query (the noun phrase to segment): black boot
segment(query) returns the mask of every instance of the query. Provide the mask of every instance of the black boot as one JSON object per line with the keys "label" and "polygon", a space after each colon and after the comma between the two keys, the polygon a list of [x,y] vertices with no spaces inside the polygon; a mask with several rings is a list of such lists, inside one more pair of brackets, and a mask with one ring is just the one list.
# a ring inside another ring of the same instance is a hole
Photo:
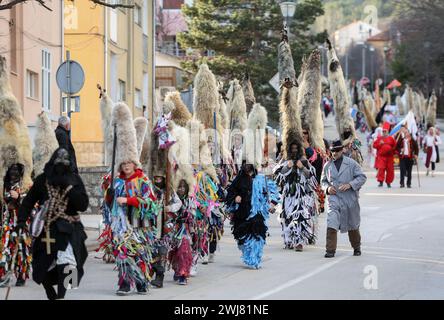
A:
{"label": "black boot", "polygon": [[156,287],[158,288],[162,288],[163,287],[163,283],[164,275],[163,273],[156,273],[156,275],[155,279],[151,281],[151,284]]}
{"label": "black boot", "polygon": [[127,295],[131,293],[131,287],[129,283],[125,281],[123,281],[119,288],[116,292],[116,294],[122,296]]}
{"label": "black boot", "polygon": [[378,188],[379,187],[383,187],[383,182],[379,182]]}
{"label": "black boot", "polygon": [[138,294],[142,295],[146,295],[148,292],[147,285],[144,283],[136,283],[136,289]]}
{"label": "black boot", "polygon": [[18,278],[15,285],[18,287],[21,287],[25,285],[26,280],[22,278]]}
{"label": "black boot", "polygon": [[354,249],[354,251],[353,255],[356,256],[361,256],[361,252],[360,248],[356,248],[358,249]]}
{"label": "black boot", "polygon": [[326,258],[332,258],[336,255],[335,254],[334,252],[328,252],[328,250],[324,256]]}

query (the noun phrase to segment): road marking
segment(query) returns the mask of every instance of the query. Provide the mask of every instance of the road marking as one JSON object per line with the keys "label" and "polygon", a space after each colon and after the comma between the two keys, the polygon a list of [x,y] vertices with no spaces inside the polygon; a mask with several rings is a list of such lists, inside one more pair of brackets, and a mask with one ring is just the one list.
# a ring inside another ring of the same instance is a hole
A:
{"label": "road marking", "polygon": [[406,260],[410,261],[414,261],[428,263],[432,263],[444,265],[444,261],[440,260],[423,259],[417,258],[411,258],[394,256],[376,255],[378,257],[386,258],[391,259]]}
{"label": "road marking", "polygon": [[383,237],[382,235],[378,241],[379,242],[384,240],[392,236],[393,234],[391,233],[387,233],[389,234],[384,234]]}
{"label": "road marking", "polygon": [[364,193],[364,195],[369,196],[391,196],[410,197],[444,197],[444,194],[426,194],[408,193]]}
{"label": "road marking", "polygon": [[319,273],[328,269],[342,261],[350,257],[351,256],[343,256],[334,260],[334,261],[327,263],[316,269],[302,276],[296,278],[282,285],[277,287],[274,289],[261,294],[254,297],[248,300],[259,300],[270,296],[295,285]]}

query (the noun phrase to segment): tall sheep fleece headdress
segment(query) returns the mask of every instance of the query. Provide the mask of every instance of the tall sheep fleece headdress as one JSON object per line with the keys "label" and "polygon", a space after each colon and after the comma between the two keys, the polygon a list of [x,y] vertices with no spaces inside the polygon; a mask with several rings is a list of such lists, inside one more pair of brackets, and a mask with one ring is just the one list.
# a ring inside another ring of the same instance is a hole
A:
{"label": "tall sheep fleece headdress", "polygon": [[261,166],[262,164],[264,153],[265,131],[267,125],[268,119],[267,112],[264,107],[257,103],[258,104],[254,104],[248,117],[248,129],[245,135],[245,145],[244,143],[245,150],[246,160],[248,164],[252,164],[256,167]]}
{"label": "tall sheep fleece headdress", "polygon": [[232,131],[238,131],[243,132],[247,127],[247,118],[246,105],[244,96],[242,88],[238,80],[235,79],[233,83],[233,99],[230,105],[231,106],[230,115],[231,122],[230,125]]}
{"label": "tall sheep fleece headdress", "polygon": [[35,146],[33,151],[34,178],[43,173],[44,168],[45,164],[49,161],[52,155],[59,146],[58,142],[56,138],[54,130],[51,125],[51,123],[45,112],[42,111],[37,117],[36,126],[36,133],[34,143]]}
{"label": "tall sheep fleece headdress", "polygon": [[[328,77],[330,85],[330,92],[334,102],[336,117],[335,119],[338,133],[343,143],[345,143],[354,140],[356,137],[354,122],[349,109],[349,102],[347,89],[343,73],[343,71],[336,53],[329,40],[327,38],[328,48],[327,54],[328,60]],[[350,137],[344,142],[344,133],[347,131],[351,132]]]}
{"label": "tall sheep fleece headdress", "polygon": [[139,161],[140,160],[142,164],[141,157],[143,146],[148,128],[148,120],[144,117],[137,117],[134,121],[134,125],[136,132],[137,149]]}
{"label": "tall sheep fleece headdress", "polygon": [[194,82],[193,109],[194,116],[203,124],[205,128],[213,128],[214,119],[213,119],[214,113],[218,107],[218,96],[219,96],[217,83],[214,74],[210,70],[207,64],[204,63],[200,65],[199,70],[195,77]]}
{"label": "tall sheep fleece headdress", "polygon": [[434,89],[429,100],[428,105],[427,113],[426,118],[426,125],[430,125],[434,127],[436,126],[436,122],[437,104],[437,99],[436,94]]}
{"label": "tall sheep fleece headdress", "polygon": [[165,97],[165,104],[173,104],[168,108],[172,108],[171,113],[172,117],[170,119],[180,126],[185,127],[187,123],[192,117],[192,115],[182,100],[178,91],[174,91],[172,92],[168,92]]}
{"label": "tall sheep fleece headdress", "polygon": [[9,167],[14,164],[19,163],[24,166],[24,173],[22,183],[23,189],[28,189],[32,185],[31,174],[33,168],[32,159],[32,149],[28,129],[24,120],[21,109],[17,100],[13,94],[9,83],[8,72],[6,68],[6,59],[0,55],[0,201],[3,200],[3,188],[4,178]]}
{"label": "tall sheep fleece headdress", "polygon": [[136,164],[139,169],[141,167],[137,145],[136,130],[134,126],[132,116],[129,108],[124,102],[119,102],[115,104],[112,113],[112,120],[111,125],[116,124],[116,133],[117,137],[116,150],[116,157],[114,175],[119,174],[119,168],[122,163],[130,161]]}
{"label": "tall sheep fleece headdress", "polygon": [[176,142],[169,148],[168,153],[168,157],[171,163],[175,164],[172,169],[172,181],[173,189],[176,190],[181,180],[184,179],[187,183],[189,187],[189,195],[192,195],[194,192],[194,187],[196,183],[190,157],[190,143],[192,143],[189,130],[186,128],[178,125],[173,122],[175,121],[170,121],[169,126],[171,135],[175,138]]}
{"label": "tall sheep fleece headdress", "polygon": [[242,82],[242,86],[246,104],[247,115],[248,114],[250,113],[252,109],[254,104],[256,103],[256,99],[255,99],[253,87],[248,73],[246,73],[244,78]]}
{"label": "tall sheep fleece headdress", "polygon": [[302,80],[299,87],[298,94],[298,109],[301,110],[301,127],[309,130],[309,138],[311,146],[319,150],[325,151],[325,146],[323,138],[324,136],[324,127],[320,108],[321,98],[321,84],[320,61],[320,51],[316,48],[310,55],[306,62]]}
{"label": "tall sheep fleece headdress", "polygon": [[208,138],[204,127],[200,121],[193,117],[187,124],[187,130],[189,131],[191,144],[190,145],[190,157],[192,165],[197,165],[201,166],[202,170],[210,176],[214,181],[218,181],[217,173],[216,172],[208,145]]}
{"label": "tall sheep fleece headdress", "polygon": [[282,129],[282,145],[283,159],[288,159],[291,144],[296,143],[298,146],[299,152],[302,152],[302,142],[303,140],[300,113],[297,102],[298,94],[298,90],[290,80],[285,82],[282,88],[279,107],[280,113],[280,121]]}
{"label": "tall sheep fleece headdress", "polygon": [[221,119],[221,124],[223,129],[229,129],[230,125],[230,123],[227,106],[226,99],[228,99],[228,98],[224,91],[223,86],[223,82],[219,81],[218,83],[219,97],[219,111]]}
{"label": "tall sheep fleece headdress", "polygon": [[296,81],[296,73],[294,67],[294,62],[293,60],[290,46],[287,40],[282,40],[278,46],[278,63],[279,79],[281,84],[284,79],[289,78],[292,82]]}
{"label": "tall sheep fleece headdress", "polygon": [[113,126],[111,125],[112,119],[112,115],[114,103],[111,99],[106,92],[106,90],[102,89],[100,85],[97,86],[100,92],[100,100],[99,105],[100,103],[101,120],[102,132],[104,141],[105,157],[105,165],[110,166],[112,161],[113,143],[114,134],[113,130]]}

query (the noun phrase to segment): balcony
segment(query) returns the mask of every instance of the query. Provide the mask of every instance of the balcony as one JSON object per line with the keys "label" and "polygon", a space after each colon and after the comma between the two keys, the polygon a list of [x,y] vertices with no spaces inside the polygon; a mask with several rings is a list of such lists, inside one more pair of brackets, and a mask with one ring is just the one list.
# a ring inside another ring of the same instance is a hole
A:
{"label": "balcony", "polygon": [[186,50],[181,49],[178,43],[176,42],[168,41],[164,41],[162,42],[157,44],[157,50],[162,53],[171,55],[179,57],[184,57],[186,54]]}

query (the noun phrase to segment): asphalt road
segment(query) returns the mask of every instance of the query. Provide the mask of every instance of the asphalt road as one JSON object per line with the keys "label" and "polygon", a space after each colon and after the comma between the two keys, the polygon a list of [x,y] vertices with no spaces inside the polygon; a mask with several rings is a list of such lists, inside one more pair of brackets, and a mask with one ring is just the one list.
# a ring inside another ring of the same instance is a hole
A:
{"label": "asphalt road", "polygon": [[[392,299],[444,299],[444,165],[439,163],[435,177],[426,177],[424,169],[420,168],[421,187],[419,189],[416,176],[411,189],[400,189],[396,179],[392,189],[377,187],[374,171],[367,167],[368,180],[361,192],[361,212],[362,256],[354,258],[346,234],[339,235],[337,256],[332,259],[324,259],[325,233],[325,213],[319,217],[319,231],[317,244],[305,247],[303,252],[284,250],[280,234],[280,227],[275,214],[270,220],[270,233],[264,253],[263,266],[260,270],[252,270],[245,267],[240,260],[240,254],[226,224],[226,231],[216,255],[215,264],[199,265],[197,276],[190,279],[188,286],[179,286],[172,281],[173,273],[168,271],[163,289],[151,289],[146,296],[133,295],[123,298],[115,295],[117,275],[113,264],[106,264],[92,252],[86,264],[85,275],[79,288],[68,292],[66,299],[210,299]],[[10,299],[46,299],[43,288],[30,281],[24,287],[11,289]],[[335,130],[329,121],[326,130],[326,135],[333,135]],[[96,217],[89,217],[87,222],[94,226]],[[5,289],[0,289],[0,298],[4,297]],[[93,231],[89,231],[90,237],[98,234]]]}

